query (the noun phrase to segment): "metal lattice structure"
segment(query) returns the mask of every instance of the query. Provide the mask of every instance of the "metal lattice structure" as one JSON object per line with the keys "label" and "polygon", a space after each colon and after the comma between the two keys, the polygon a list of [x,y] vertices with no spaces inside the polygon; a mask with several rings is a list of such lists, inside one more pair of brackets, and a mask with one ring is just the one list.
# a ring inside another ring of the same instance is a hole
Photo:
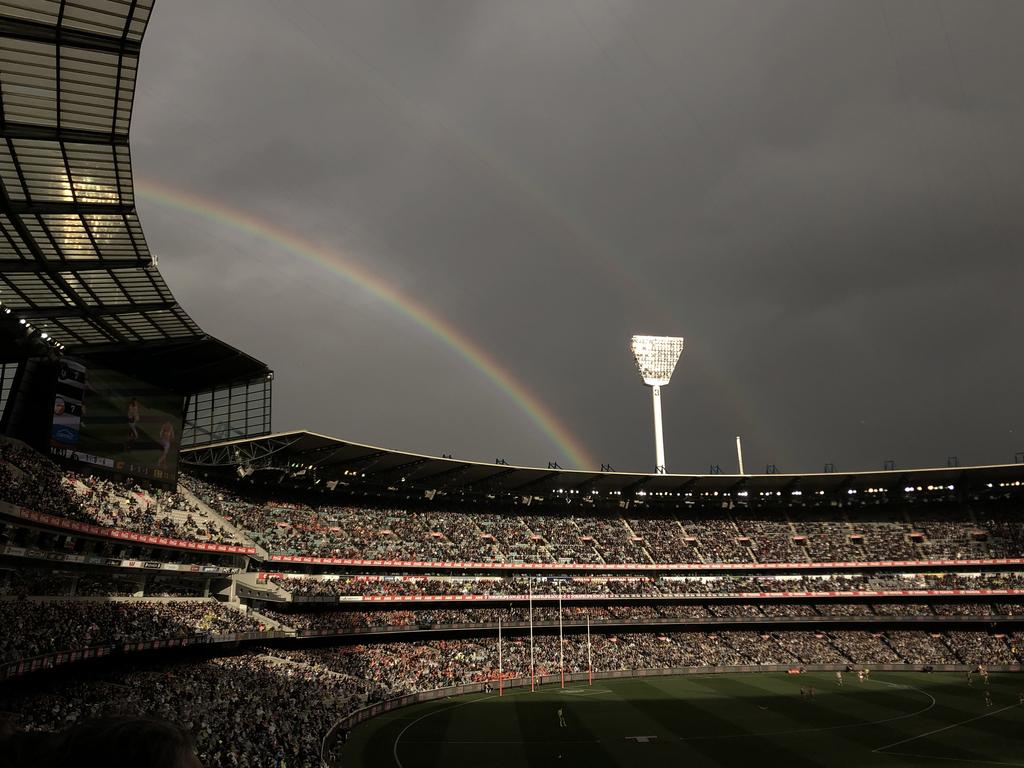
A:
{"label": "metal lattice structure", "polygon": [[141,42],[154,0],[0,0],[0,302],[74,352],[101,344],[154,342],[202,337],[203,333],[178,304],[155,266],[137,217],[128,139]]}
{"label": "metal lattice structure", "polygon": [[[64,353],[114,367],[128,363],[136,376],[158,378],[162,385],[192,397],[191,443],[270,432],[270,370],[264,363],[204,333],[177,302],[157,268],[137,217],[129,136],[140,49],[155,0],[0,0],[0,301],[15,330],[27,330]],[[1,351],[10,361],[30,354],[20,342]],[[220,406],[221,392],[229,394],[226,414]],[[209,393],[210,407],[204,411],[202,393]]]}

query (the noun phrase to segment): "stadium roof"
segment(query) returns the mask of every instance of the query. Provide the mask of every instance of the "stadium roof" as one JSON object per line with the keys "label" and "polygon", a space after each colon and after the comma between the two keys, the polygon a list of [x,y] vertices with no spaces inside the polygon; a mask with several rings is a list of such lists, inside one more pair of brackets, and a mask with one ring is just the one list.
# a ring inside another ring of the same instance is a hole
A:
{"label": "stadium roof", "polygon": [[276,470],[295,479],[298,484],[337,481],[342,485],[375,486],[380,489],[447,492],[460,491],[540,496],[557,492],[601,495],[670,494],[686,492],[811,493],[822,491],[828,494],[865,491],[871,487],[900,492],[907,486],[961,487],[1024,481],[1024,464],[908,469],[881,471],[746,475],[724,474],[656,474],[547,469],[468,461],[394,451],[333,438],[305,431],[293,431],[260,437],[221,442],[182,452],[182,463],[214,471]]}
{"label": "stadium roof", "polygon": [[167,355],[187,348],[235,381],[270,373],[265,365],[206,335],[176,301],[157,268],[137,217],[128,140],[140,47],[154,0],[0,0],[0,301],[15,314],[66,347],[67,354],[116,353],[168,344]]}

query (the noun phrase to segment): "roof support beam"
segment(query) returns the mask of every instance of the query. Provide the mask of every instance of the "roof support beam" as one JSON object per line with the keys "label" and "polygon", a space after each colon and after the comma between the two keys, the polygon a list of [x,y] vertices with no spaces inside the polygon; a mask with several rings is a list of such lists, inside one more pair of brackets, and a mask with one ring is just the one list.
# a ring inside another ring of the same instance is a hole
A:
{"label": "roof support beam", "polygon": [[676,488],[676,492],[682,492],[690,490],[698,481],[698,477],[693,477],[688,479],[681,484]]}
{"label": "roof support beam", "polygon": [[340,466],[344,469],[353,468],[363,472],[376,464],[380,459],[389,453],[385,450],[375,450],[350,459]]}
{"label": "roof support beam", "polygon": [[445,469],[431,474],[420,476],[417,481],[422,484],[431,484],[435,487],[447,488],[447,479],[453,477],[457,477],[461,474],[466,472],[469,465],[462,463],[457,463],[453,462],[455,465]]}
{"label": "roof support beam", "polygon": [[[463,488],[472,489],[479,488],[490,489],[494,487],[494,482],[502,478],[512,474],[520,470],[514,468],[508,468],[466,484]],[[498,490],[502,489],[499,485]]]}
{"label": "roof support beam", "polygon": [[[94,317],[172,310],[179,306],[175,303],[160,302],[158,303],[121,304],[104,304],[88,308],[88,315]],[[44,318],[80,317],[84,313],[80,307],[62,306],[64,307],[17,308],[12,309],[16,314],[27,319]]]}
{"label": "roof support beam", "polygon": [[532,489],[540,485],[544,485],[549,481],[562,475],[563,471],[552,471],[539,475],[533,479],[512,488],[516,493],[521,493]]}
{"label": "roof support beam", "polygon": [[593,488],[594,484],[602,479],[602,474],[598,473],[587,476],[587,478],[581,482],[579,482],[572,486],[567,486],[574,490],[581,490],[587,488]]}
{"label": "roof support beam", "polygon": [[4,122],[0,130],[0,135],[8,138],[25,140],[63,142],[85,144],[127,146],[129,139],[128,134],[122,134],[61,127],[41,126],[9,122]]}
{"label": "roof support beam", "polygon": [[39,202],[9,201],[5,207],[6,212],[19,215],[100,215],[104,214],[125,216],[136,213],[134,204],[114,203],[93,203],[76,201],[56,202]]}
{"label": "roof support beam", "polygon": [[108,355],[131,352],[135,360],[141,360],[170,353],[177,352],[210,337],[181,337],[183,338],[165,340],[100,343],[93,343],[82,345],[67,345],[69,350],[73,349],[95,355]]}
{"label": "roof support beam", "polygon": [[122,53],[128,55],[138,56],[141,49],[141,42],[127,40],[122,37],[114,37],[86,31],[77,30],[64,26],[59,28],[55,25],[6,16],[0,16],[0,36],[34,42],[66,45],[71,47],[109,53]]}
{"label": "roof support beam", "polygon": [[368,474],[373,478],[389,478],[397,476],[404,480],[408,477],[406,470],[413,469],[427,462],[427,458],[418,458],[407,462],[405,462],[395,466]]}
{"label": "roof support beam", "polygon": [[[84,259],[63,261],[50,259],[47,263],[62,272],[69,272],[76,273],[92,271],[106,271],[114,269],[136,269],[149,267],[151,262],[138,259]],[[37,262],[23,259],[0,259],[0,273],[37,273],[49,271]]]}

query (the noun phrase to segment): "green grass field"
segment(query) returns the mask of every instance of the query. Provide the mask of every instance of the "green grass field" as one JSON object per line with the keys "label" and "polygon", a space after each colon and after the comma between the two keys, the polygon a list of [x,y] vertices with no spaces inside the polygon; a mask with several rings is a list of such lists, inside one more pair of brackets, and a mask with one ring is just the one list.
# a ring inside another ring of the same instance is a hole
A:
{"label": "green grass field", "polygon": [[[858,683],[855,675],[845,675],[843,688],[837,686],[833,672],[798,675],[764,674],[682,676],[595,682],[593,686],[507,690],[504,696],[477,694],[431,702],[387,713],[355,728],[341,754],[341,765],[410,768],[434,766],[556,766],[597,768],[601,766],[874,766],[1024,766],[1024,707],[1017,704],[1024,676],[992,674],[989,689],[993,706],[986,706],[984,686],[977,675],[971,688],[960,674],[876,673],[869,682]],[[800,687],[815,687],[814,699],[801,697]],[[566,726],[559,726],[558,708],[563,708]]]}

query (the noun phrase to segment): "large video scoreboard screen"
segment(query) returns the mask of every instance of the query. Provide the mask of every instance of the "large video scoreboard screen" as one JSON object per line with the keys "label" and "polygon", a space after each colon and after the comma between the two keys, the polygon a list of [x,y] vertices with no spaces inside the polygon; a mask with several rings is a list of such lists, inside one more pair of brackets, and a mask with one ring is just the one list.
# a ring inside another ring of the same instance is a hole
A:
{"label": "large video scoreboard screen", "polygon": [[169,483],[176,479],[179,444],[182,426],[183,400],[182,396],[109,369],[67,359],[61,362],[54,404],[51,437],[51,453],[66,459],[116,472]]}

